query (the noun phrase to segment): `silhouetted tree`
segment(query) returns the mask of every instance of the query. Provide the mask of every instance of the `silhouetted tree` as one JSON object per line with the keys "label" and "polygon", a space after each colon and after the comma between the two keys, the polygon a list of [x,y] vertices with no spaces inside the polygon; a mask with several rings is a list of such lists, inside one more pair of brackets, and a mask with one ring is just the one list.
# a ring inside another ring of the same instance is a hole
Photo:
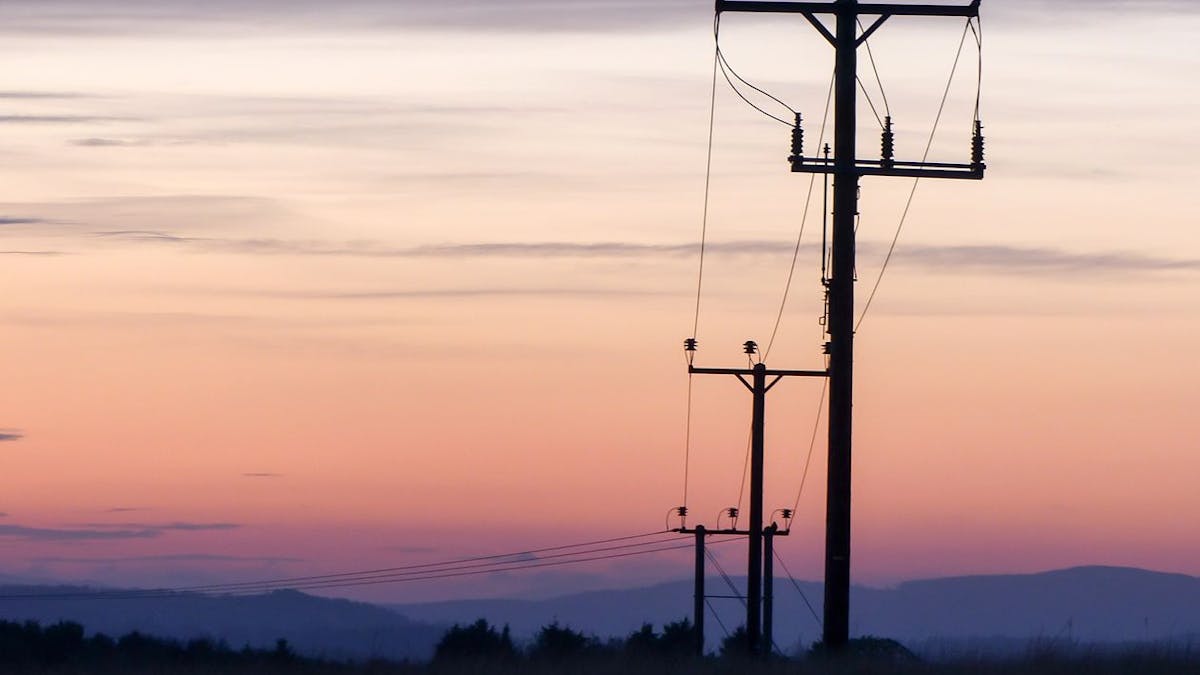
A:
{"label": "silhouetted tree", "polygon": [[538,633],[528,652],[529,656],[534,659],[559,661],[580,658],[596,654],[600,649],[600,644],[597,638],[587,636],[582,633],[560,625],[556,622],[542,628]]}
{"label": "silhouetted tree", "polygon": [[672,658],[689,657],[696,653],[696,634],[693,626],[688,619],[666,624],[661,634],[656,633],[651,624],[645,624],[638,630],[630,634],[625,641],[625,652],[636,657]]}
{"label": "silhouetted tree", "polygon": [[644,623],[641,628],[629,635],[626,639],[624,645],[625,651],[632,656],[644,658],[657,655],[660,650],[660,638],[650,623]]}
{"label": "silhouetted tree", "polygon": [[441,661],[454,660],[510,660],[516,658],[517,652],[507,625],[499,632],[484,619],[480,619],[473,624],[465,626],[456,624],[445,633],[437,645],[435,651],[435,660]]}
{"label": "silhouetted tree", "polygon": [[[871,636],[865,636],[849,640],[846,647],[846,655],[852,657],[878,661],[884,661],[904,663],[912,663],[920,660],[913,652],[894,639],[883,638]],[[823,642],[817,642],[812,646],[811,654],[818,657],[829,655]]]}
{"label": "silhouetted tree", "polygon": [[698,638],[695,627],[687,618],[664,625],[660,642],[662,653],[672,656],[695,655]]}
{"label": "silhouetted tree", "polygon": [[752,654],[749,643],[748,634],[744,626],[739,626],[735,631],[724,638],[721,643],[720,653],[723,658],[732,659],[742,659],[749,658]]}

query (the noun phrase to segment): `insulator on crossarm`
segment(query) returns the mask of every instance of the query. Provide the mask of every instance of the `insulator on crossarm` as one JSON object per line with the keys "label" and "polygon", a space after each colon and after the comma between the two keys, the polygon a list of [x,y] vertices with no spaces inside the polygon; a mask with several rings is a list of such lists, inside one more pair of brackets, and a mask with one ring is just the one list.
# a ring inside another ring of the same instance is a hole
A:
{"label": "insulator on crossarm", "polygon": [[758,346],[756,342],[752,340],[745,342],[743,346],[745,354],[750,355],[754,355],[758,353]]}
{"label": "insulator on crossarm", "polygon": [[882,139],[881,143],[882,149],[882,166],[885,168],[890,168],[894,166],[895,143],[895,135],[893,131],[893,124],[891,115],[885,118],[885,125],[882,134]]}
{"label": "insulator on crossarm", "polygon": [[802,114],[798,112],[795,115],[795,123],[792,129],[791,138],[791,154],[788,161],[794,165],[797,165],[803,162],[804,148],[804,132],[802,124]]}
{"label": "insulator on crossarm", "polygon": [[695,338],[689,338],[685,340],[685,352],[696,352],[698,348],[698,340]]}
{"label": "insulator on crossarm", "polygon": [[976,168],[981,169],[985,168],[985,139],[983,133],[983,126],[981,121],[976,120],[974,124],[974,130],[972,142],[972,163]]}

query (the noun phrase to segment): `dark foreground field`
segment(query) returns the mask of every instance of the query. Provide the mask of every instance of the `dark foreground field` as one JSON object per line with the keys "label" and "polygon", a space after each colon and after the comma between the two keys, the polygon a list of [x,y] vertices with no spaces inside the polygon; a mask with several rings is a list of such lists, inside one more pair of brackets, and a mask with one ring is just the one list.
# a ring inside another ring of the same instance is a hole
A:
{"label": "dark foreground field", "polygon": [[909,663],[905,664],[866,660],[844,662],[783,662],[758,664],[723,661],[641,661],[513,663],[471,662],[426,665],[370,664],[351,666],[307,663],[206,664],[64,664],[56,666],[30,666],[4,672],[14,675],[396,675],[561,675],[691,675],[792,675],[1065,675],[1069,674],[1122,675],[1195,675],[1200,672],[1200,660],[1151,656],[1126,656],[1120,657],[1057,659],[1053,658],[1017,659],[1004,662],[972,661],[936,664]]}
{"label": "dark foreground field", "polygon": [[1103,652],[1074,645],[1031,644],[1023,656],[922,660],[896,641],[878,638],[853,639],[851,653],[832,659],[817,647],[803,656],[764,661],[744,655],[745,641],[736,633],[722,643],[720,656],[695,657],[694,631],[686,621],[669,624],[660,632],[647,625],[623,639],[603,641],[555,624],[544,627],[530,644],[516,644],[506,627],[498,629],[482,619],[471,625],[453,627],[444,634],[430,663],[338,662],[300,655],[283,639],[270,648],[235,647],[204,638],[183,642],[132,633],[116,639],[100,634],[88,635],[80,624],[61,623],[48,626],[0,621],[0,675],[525,675],[675,675],[787,675],[792,674],[831,675],[1067,675],[1196,675],[1200,674],[1200,650],[1190,646],[1110,648]]}

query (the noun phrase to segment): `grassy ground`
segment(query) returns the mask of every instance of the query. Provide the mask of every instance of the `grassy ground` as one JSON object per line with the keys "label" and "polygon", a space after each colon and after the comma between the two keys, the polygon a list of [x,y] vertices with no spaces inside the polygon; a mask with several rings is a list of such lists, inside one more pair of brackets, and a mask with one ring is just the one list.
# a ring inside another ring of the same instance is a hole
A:
{"label": "grassy ground", "polygon": [[427,665],[373,664],[354,666],[324,665],[310,663],[217,665],[205,666],[174,664],[124,666],[115,664],[102,666],[73,665],[7,670],[5,675],[403,675],[732,675],[1116,675],[1200,675],[1200,655],[1190,656],[1142,655],[1067,658],[1035,657],[1005,661],[972,660],[946,663],[901,663],[872,660],[841,662],[820,661],[782,662],[762,664],[713,660],[682,662],[651,661],[633,662],[622,658],[590,662],[561,662],[496,664],[483,662]]}

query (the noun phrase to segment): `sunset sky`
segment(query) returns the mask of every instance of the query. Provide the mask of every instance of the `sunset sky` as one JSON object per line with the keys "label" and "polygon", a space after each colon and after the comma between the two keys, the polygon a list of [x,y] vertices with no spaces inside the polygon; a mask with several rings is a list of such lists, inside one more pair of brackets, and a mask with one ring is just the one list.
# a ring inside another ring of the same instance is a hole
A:
{"label": "sunset sky", "polygon": [[[687,378],[680,344],[692,333],[712,78],[712,3],[701,0],[217,0],[6,0],[0,4],[0,539],[0,578],[157,586],[327,573],[509,551],[654,531],[682,498]],[[984,0],[983,118],[988,138],[988,180],[922,183],[893,262],[857,338],[854,581],[880,585],[918,577],[1112,563],[1200,575],[1200,86],[1200,12],[1194,0]],[[743,105],[722,82],[718,90],[699,364],[741,365],[740,343],[769,340],[805,204],[809,178],[787,172],[789,130]],[[725,16],[721,48],[741,74],[804,112],[814,148],[833,61],[830,48],[801,17]],[[904,157],[920,158],[964,28],[961,19],[896,19],[871,39]],[[738,501],[750,399],[734,379],[696,379],[689,501],[697,524]],[[687,552],[544,572],[340,591],[351,597],[388,601],[548,593],[688,577]],[[768,402],[768,509],[790,507],[797,494],[821,389],[816,382],[786,381]],[[771,366],[820,368],[819,188]],[[864,179],[859,294],[874,284],[912,182]],[[820,439],[793,533],[780,549],[798,577],[822,577],[824,444]],[[977,60],[969,40],[931,156],[944,162],[967,159]],[[878,153],[878,125],[862,101],[860,154]],[[732,548],[721,556],[737,569],[745,552]]]}

